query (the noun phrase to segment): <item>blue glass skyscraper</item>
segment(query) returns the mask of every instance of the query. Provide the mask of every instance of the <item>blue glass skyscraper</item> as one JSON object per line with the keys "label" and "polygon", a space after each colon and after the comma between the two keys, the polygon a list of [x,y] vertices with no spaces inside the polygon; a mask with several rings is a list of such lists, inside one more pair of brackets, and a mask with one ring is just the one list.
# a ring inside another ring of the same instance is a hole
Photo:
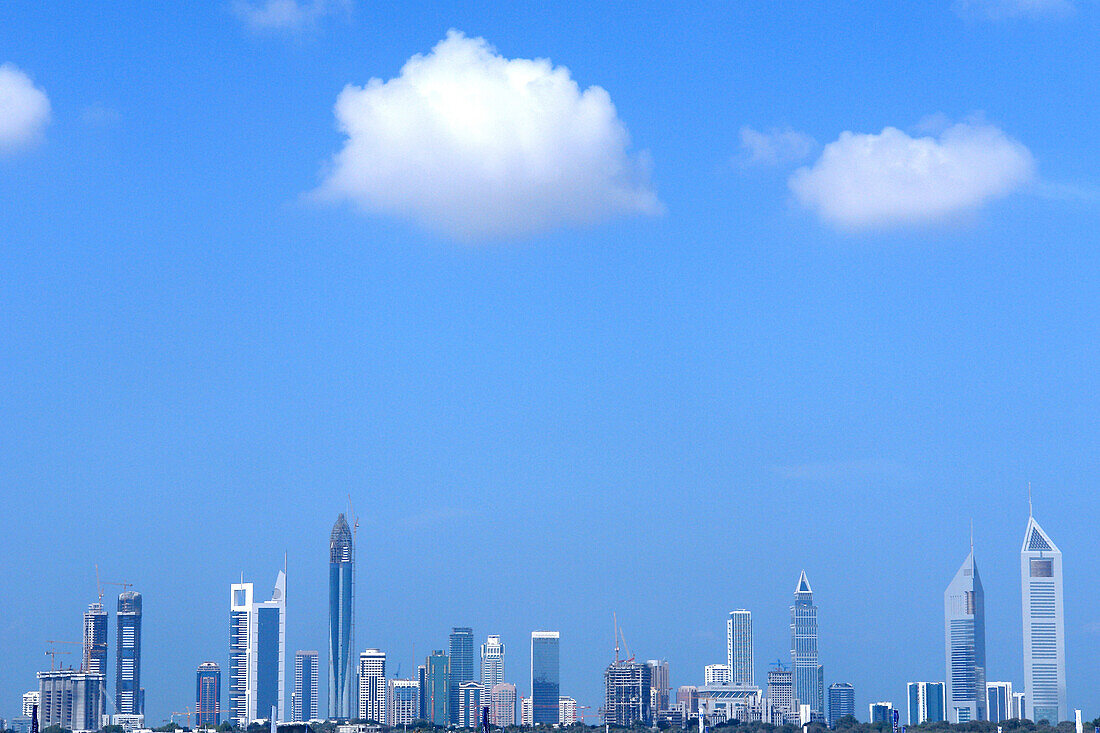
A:
{"label": "blue glass skyscraper", "polygon": [[329,621],[329,674],[328,691],[329,699],[328,714],[330,718],[341,720],[354,718],[357,714],[356,655],[354,649],[354,548],[352,533],[344,514],[340,513],[334,525],[330,536]]}
{"label": "blue glass skyscraper", "polygon": [[805,572],[802,571],[794,596],[794,603],[790,608],[791,651],[794,694],[800,704],[809,705],[811,713],[816,719],[823,719],[824,688],[823,671],[818,658],[818,633],[817,608],[813,602],[813,594]]}
{"label": "blue glass skyscraper", "polygon": [[984,611],[984,593],[974,556],[973,547],[944,594],[945,622],[946,672],[947,676],[946,691],[947,720],[951,723],[965,723],[975,720],[986,720],[985,697],[986,675]]}
{"label": "blue glass skyscraper", "polygon": [[560,633],[556,631],[534,631],[531,638],[531,682],[532,720],[535,725],[542,724],[556,725],[559,721],[559,700],[560,692],[559,655]]}
{"label": "blue glass skyscraper", "polygon": [[474,654],[474,642],[472,629],[468,627],[454,627],[449,639],[450,665],[449,694],[449,707],[450,723],[461,726],[463,722],[461,718],[460,693],[462,684],[471,681],[475,681]]}
{"label": "blue glass skyscraper", "polygon": [[219,665],[213,662],[204,662],[198,666],[196,677],[196,727],[216,727],[220,722],[220,701],[221,673]]}
{"label": "blue glass skyscraper", "polygon": [[116,621],[117,626],[115,706],[119,714],[137,715],[143,713],[142,707],[140,677],[141,655],[142,599],[141,593],[129,591],[119,594]]}

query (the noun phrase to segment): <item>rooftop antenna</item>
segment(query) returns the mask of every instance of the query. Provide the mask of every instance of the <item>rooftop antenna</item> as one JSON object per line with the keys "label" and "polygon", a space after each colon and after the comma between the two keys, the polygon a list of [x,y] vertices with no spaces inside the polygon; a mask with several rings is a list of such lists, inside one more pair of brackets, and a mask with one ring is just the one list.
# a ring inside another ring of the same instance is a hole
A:
{"label": "rooftop antenna", "polygon": [[613,611],[613,619],[615,639],[615,662],[617,666],[619,659],[619,635],[617,623],[617,614]]}
{"label": "rooftop antenna", "polygon": [[1029,515],[1029,519],[1033,518],[1032,493],[1031,487],[1031,483],[1029,480],[1028,485],[1028,493]]}
{"label": "rooftop antenna", "polygon": [[971,516],[970,523],[970,543],[971,555],[974,551],[974,526],[973,519]]}

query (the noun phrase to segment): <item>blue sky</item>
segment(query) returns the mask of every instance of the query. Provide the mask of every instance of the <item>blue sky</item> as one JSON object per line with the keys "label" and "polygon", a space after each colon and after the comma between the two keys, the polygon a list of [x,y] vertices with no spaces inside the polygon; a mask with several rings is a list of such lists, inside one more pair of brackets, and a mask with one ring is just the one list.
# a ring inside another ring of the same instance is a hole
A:
{"label": "blue sky", "polygon": [[[633,653],[670,659],[673,685],[701,682],[703,664],[724,661],[724,614],[740,606],[754,611],[758,678],[788,650],[787,607],[803,567],[818,595],[825,680],[854,682],[859,702],[903,698],[905,681],[943,678],[942,593],[966,554],[971,516],[986,593],[990,677],[1022,684],[1018,551],[1026,521],[1026,482],[1034,483],[1037,518],[1065,553],[1069,705],[1100,716],[1094,517],[1098,462],[1100,139],[1096,138],[1099,10],[1093,2],[943,3],[623,3],[302,3],[260,16],[260,5],[121,3],[101,7],[9,1],[0,10],[0,59],[10,91],[0,124],[0,472],[6,534],[0,583],[9,597],[0,621],[0,715],[10,717],[44,663],[45,639],[79,639],[81,610],[95,598],[94,562],[105,579],[132,581],[145,597],[143,678],[153,723],[191,702],[195,665],[227,658],[228,585],[243,573],[266,591],[288,553],[288,646],[324,650],[326,537],[349,492],[361,517],[357,644],[385,649],[404,675],[457,624],[505,636],[508,676],[526,689],[529,631],[562,630],[562,691],[597,709],[616,611]],[[456,83],[448,49],[472,58],[454,99],[473,98],[460,125],[453,101],[441,117],[422,90]],[[495,75],[533,73],[543,97],[515,99]],[[348,100],[347,133],[337,127],[336,100]],[[457,45],[432,52],[456,28]]]}

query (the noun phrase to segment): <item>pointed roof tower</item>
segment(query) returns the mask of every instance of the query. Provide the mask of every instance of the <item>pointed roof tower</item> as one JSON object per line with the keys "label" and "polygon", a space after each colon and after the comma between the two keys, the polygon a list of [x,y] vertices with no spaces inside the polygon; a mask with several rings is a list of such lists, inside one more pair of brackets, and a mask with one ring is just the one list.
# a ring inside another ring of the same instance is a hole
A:
{"label": "pointed roof tower", "polygon": [[350,562],[353,558],[353,544],[352,533],[344,514],[340,513],[333,527],[330,537],[330,562]]}
{"label": "pointed roof tower", "polygon": [[1024,542],[1022,548],[1022,552],[1061,552],[1037,522],[1033,516],[1029,516],[1029,520],[1025,532]]}
{"label": "pointed roof tower", "polygon": [[805,570],[802,570],[795,592],[795,596],[796,600],[804,599],[808,600],[812,599],[812,589],[809,583]]}

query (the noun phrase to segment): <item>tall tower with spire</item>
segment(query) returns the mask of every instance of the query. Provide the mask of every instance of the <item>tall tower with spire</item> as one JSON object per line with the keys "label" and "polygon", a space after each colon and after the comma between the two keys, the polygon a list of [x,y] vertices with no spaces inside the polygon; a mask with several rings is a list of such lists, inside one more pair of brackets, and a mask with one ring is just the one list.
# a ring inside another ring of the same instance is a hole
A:
{"label": "tall tower with spire", "polygon": [[1029,517],[1021,552],[1024,672],[1026,716],[1034,721],[1047,720],[1053,725],[1068,719],[1065,669],[1062,553],[1036,521],[1032,513],[1029,488]]}
{"label": "tall tower with spire", "polygon": [[818,720],[824,720],[824,691],[823,668],[818,659],[818,633],[817,608],[813,601],[813,593],[804,570],[800,576],[794,595],[794,604],[790,607],[791,653],[794,694],[801,704],[809,705],[811,713]]}
{"label": "tall tower with spire", "polygon": [[946,712],[950,723],[960,723],[986,719],[986,662],[984,608],[984,592],[974,557],[973,536],[970,552],[944,593],[946,665]]}
{"label": "tall tower with spire", "polygon": [[357,717],[356,655],[354,649],[354,543],[352,531],[343,513],[340,513],[334,525],[330,537],[330,554],[329,653],[328,714],[331,719],[345,720]]}

